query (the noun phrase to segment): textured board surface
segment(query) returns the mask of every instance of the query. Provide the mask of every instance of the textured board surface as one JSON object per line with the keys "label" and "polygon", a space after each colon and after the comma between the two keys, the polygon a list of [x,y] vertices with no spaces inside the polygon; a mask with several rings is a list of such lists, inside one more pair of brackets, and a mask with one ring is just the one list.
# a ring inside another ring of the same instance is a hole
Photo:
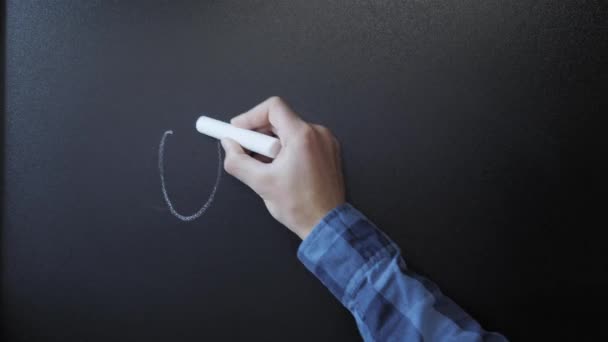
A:
{"label": "textured board surface", "polygon": [[46,1],[8,0],[4,12],[2,267],[2,325],[6,341],[206,341],[215,340],[316,341],[350,341],[360,339],[352,317],[296,259],[297,238],[269,217],[258,197],[232,177],[223,175],[213,203],[199,220],[183,223],[170,214],[162,198],[157,162],[158,143],[166,130],[173,130],[165,151],[165,175],[173,203],[181,213],[195,213],[207,199],[217,176],[216,142],[196,132],[193,125],[200,114],[226,120],[272,95],[282,95],[306,120],[330,126],[342,143],[349,200],[398,242],[410,267],[429,277],[485,326],[518,340],[534,335],[562,337],[580,332],[582,305],[605,299],[605,254],[595,232],[601,224],[592,220],[598,187],[595,180],[606,171],[597,166],[602,136],[591,120],[602,114],[600,84],[606,82],[606,5],[596,1],[307,1]]}

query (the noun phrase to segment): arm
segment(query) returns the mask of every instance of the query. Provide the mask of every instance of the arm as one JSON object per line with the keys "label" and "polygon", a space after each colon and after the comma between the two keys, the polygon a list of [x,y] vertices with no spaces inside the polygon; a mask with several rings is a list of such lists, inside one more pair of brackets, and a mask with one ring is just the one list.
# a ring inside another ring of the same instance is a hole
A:
{"label": "arm", "polygon": [[277,157],[271,161],[262,157],[249,155],[235,142],[229,139],[221,140],[226,153],[224,165],[227,172],[244,182],[261,197],[272,216],[304,240],[299,248],[298,257],[353,314],[364,339],[369,341],[402,340],[503,340],[502,336],[487,333],[459,307],[443,295],[434,284],[408,270],[395,244],[354,208],[345,202],[344,188],[338,142],[327,128],[303,122],[283,101],[275,97],[232,119],[231,123],[239,127],[273,133],[279,137],[282,147]]}
{"label": "arm", "polygon": [[317,276],[354,316],[360,331],[366,341],[391,341],[395,340],[416,341],[422,340],[433,341],[453,340],[464,341],[501,341],[506,340],[502,336],[484,331],[475,321],[453,302],[442,294],[435,284],[409,270],[401,257],[399,248],[364,216],[349,204],[344,204],[334,209],[322,219],[302,243],[298,251],[298,257],[311,272]]}

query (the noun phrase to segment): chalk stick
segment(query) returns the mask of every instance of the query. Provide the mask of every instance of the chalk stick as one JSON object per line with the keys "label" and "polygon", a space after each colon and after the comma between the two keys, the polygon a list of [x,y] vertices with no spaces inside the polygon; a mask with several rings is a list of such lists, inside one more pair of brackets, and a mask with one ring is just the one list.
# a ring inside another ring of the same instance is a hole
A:
{"label": "chalk stick", "polygon": [[276,157],[281,147],[280,141],[276,138],[257,132],[250,130],[239,128],[227,123],[205,116],[200,116],[196,122],[196,128],[199,132],[217,139],[229,138],[234,140],[246,149],[265,156],[272,158]]}

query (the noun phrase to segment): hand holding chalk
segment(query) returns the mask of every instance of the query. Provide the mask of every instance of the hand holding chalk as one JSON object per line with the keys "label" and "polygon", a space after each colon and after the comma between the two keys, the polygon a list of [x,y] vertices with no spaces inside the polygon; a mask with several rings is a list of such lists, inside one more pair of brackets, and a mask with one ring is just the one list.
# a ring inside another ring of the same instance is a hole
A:
{"label": "hand holding chalk", "polygon": [[273,137],[247,129],[238,128],[227,123],[204,116],[200,116],[196,123],[196,128],[199,132],[221,140],[225,138],[229,138],[236,141],[243,147],[251,151],[261,154],[270,158],[275,158],[277,155],[281,147],[280,141]]}
{"label": "hand holding chalk", "polygon": [[[273,97],[260,104],[249,111],[232,119],[231,124],[247,132],[254,130],[272,131],[279,137],[281,145],[280,157],[275,159],[270,163],[264,163],[248,155],[239,144],[247,148],[258,148],[257,144],[245,145],[247,138],[238,143],[239,135],[234,135],[232,139],[222,139],[222,145],[226,153],[224,167],[227,172],[240,180],[254,190],[263,200],[270,214],[302,239],[306,238],[312,229],[329,211],[345,202],[344,185],[342,174],[338,142],[327,128],[305,122],[279,98]],[[274,138],[262,135],[266,138]]]}

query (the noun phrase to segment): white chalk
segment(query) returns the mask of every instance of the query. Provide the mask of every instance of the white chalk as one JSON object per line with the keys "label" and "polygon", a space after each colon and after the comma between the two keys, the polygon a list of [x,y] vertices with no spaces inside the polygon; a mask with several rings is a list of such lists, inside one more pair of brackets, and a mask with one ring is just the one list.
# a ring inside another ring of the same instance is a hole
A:
{"label": "white chalk", "polygon": [[234,140],[245,148],[256,153],[272,158],[276,157],[281,147],[280,141],[276,138],[257,132],[250,130],[239,128],[227,123],[204,116],[200,116],[196,122],[196,128],[199,132],[218,139],[229,138]]}

